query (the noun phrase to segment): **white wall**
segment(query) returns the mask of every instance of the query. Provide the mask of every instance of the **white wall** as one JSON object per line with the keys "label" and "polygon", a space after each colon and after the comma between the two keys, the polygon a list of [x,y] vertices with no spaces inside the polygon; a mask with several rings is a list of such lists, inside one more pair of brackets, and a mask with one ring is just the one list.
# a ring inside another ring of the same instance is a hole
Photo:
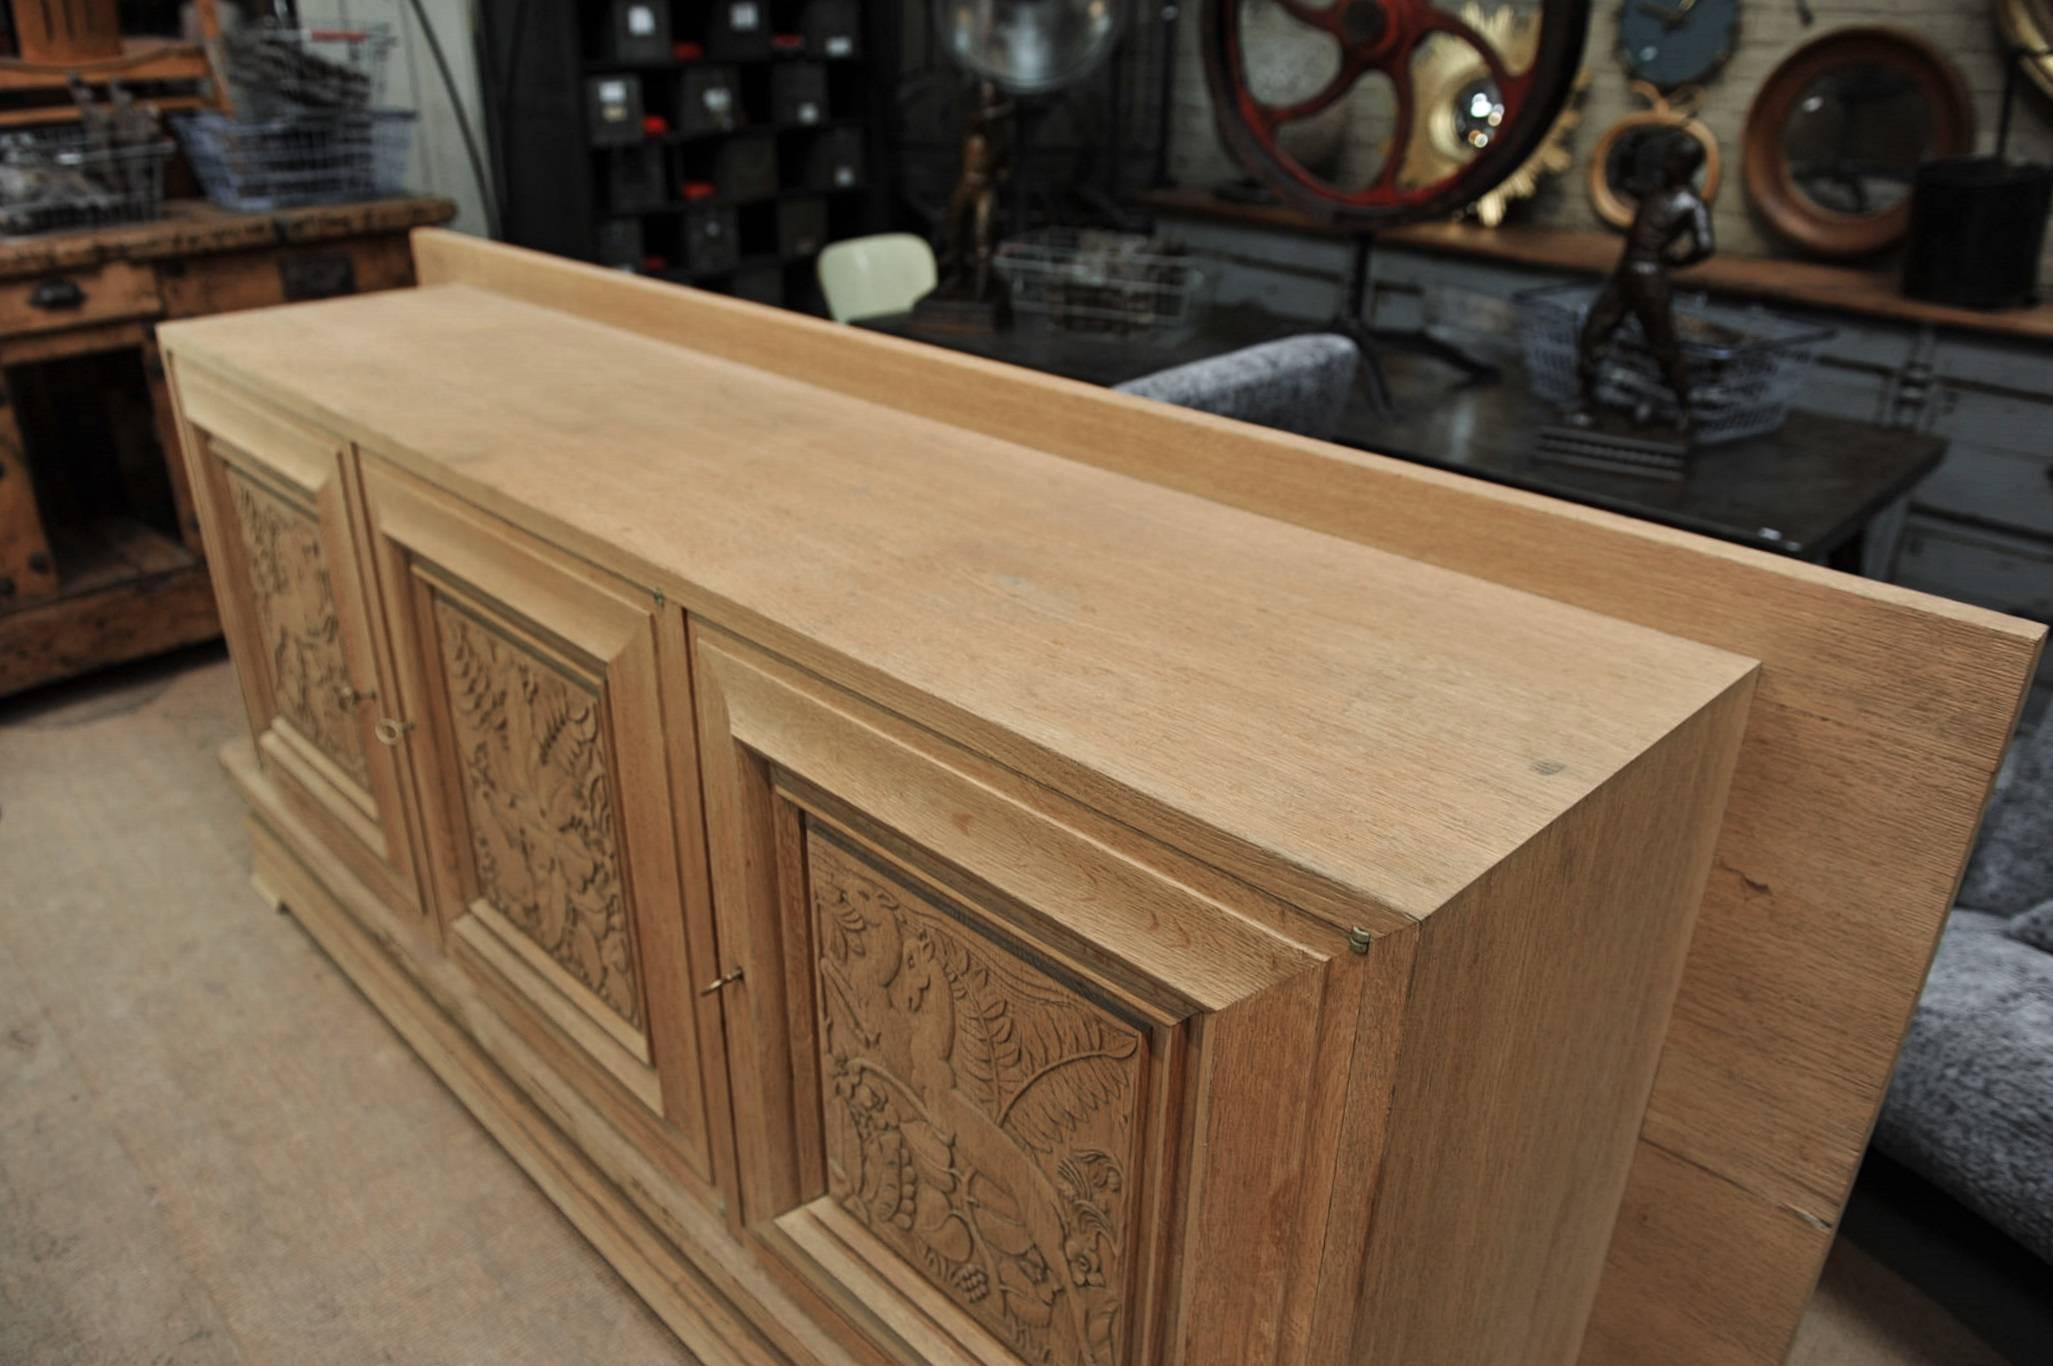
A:
{"label": "white wall", "polygon": [[[387,66],[383,106],[417,111],[408,187],[449,198],[458,205],[458,216],[450,226],[483,236],[487,229],[483,194],[467,159],[449,93],[444,87],[411,0],[305,0],[300,9],[302,23],[309,27],[387,24],[398,40]],[[489,176],[490,166],[476,58],[473,9],[470,0],[423,0],[422,6],[434,28],[457,86],[457,94]]]}

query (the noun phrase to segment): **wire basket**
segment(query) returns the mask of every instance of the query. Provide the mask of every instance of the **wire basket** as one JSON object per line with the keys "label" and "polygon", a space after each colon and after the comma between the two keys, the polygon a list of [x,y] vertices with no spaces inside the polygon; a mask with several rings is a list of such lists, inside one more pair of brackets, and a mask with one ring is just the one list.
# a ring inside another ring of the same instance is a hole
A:
{"label": "wire basket", "polygon": [[[1820,345],[1834,332],[1780,318],[1759,307],[1749,308],[1734,321],[1711,319],[1702,296],[1675,300],[1675,324],[1690,379],[1693,440],[1699,446],[1715,446],[1778,430],[1807,378]],[[1520,339],[1531,388],[1538,397],[1566,408],[1579,403],[1578,346],[1582,325],[1598,290],[1582,283],[1529,289],[1514,296],[1518,312]],[[1630,319],[1615,333],[1599,370],[1595,396],[1601,405],[1632,412],[1642,422],[1672,426],[1680,409],[1635,319]]]}
{"label": "wire basket", "polygon": [[233,107],[242,117],[261,121],[305,113],[369,112],[382,102],[386,68],[396,40],[388,24],[371,24],[348,28],[289,28],[263,24],[230,29],[221,40],[221,67]]}
{"label": "wire basket", "polygon": [[169,137],[127,145],[113,145],[83,128],[47,129],[0,136],[0,234],[9,236],[100,227],[153,220],[161,214],[164,164],[176,146]]}
{"label": "wire basket", "polygon": [[412,111],[382,110],[347,114],[302,114],[266,120],[232,119],[208,110],[178,120],[176,127],[194,171],[212,201],[234,211],[260,212],[289,207],[355,200],[396,193],[402,190],[416,117]]}
{"label": "wire basket", "polygon": [[1008,286],[1014,312],[1038,316],[1061,330],[1119,336],[1150,332],[1185,333],[1194,327],[1208,300],[1214,274],[1185,249],[1147,236],[1099,230],[1055,227],[1036,230],[1002,242],[995,255],[995,269]]}

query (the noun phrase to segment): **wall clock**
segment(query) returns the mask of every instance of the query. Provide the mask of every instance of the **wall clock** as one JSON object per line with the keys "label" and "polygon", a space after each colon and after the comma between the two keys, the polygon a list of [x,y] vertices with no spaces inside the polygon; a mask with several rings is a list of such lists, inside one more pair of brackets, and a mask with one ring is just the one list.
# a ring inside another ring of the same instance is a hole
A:
{"label": "wall clock", "polygon": [[1726,61],[1735,47],[1740,0],[1624,0],[1619,17],[1620,57],[1630,74],[1664,91],[1703,81]]}

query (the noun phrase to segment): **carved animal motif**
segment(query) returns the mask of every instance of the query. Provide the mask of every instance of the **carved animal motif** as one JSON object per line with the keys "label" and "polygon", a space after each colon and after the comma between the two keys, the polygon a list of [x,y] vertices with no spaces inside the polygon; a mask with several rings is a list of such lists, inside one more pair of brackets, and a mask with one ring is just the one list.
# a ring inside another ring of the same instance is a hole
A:
{"label": "carved animal motif", "polygon": [[248,566],[261,639],[266,646],[277,714],[364,790],[370,788],[369,768],[359,719],[344,700],[351,678],[342,647],[333,587],[323,557],[319,524],[314,516],[231,470],[228,483]]}
{"label": "carved animal motif", "polygon": [[1031,1362],[1072,1366],[1122,1360],[1127,1256],[1133,1240],[1130,1179],[1145,1057],[1144,1036],[948,915],[933,899],[809,828],[808,876],[815,923],[830,1189],[832,1196],[976,1319]]}
{"label": "carved animal motif", "polygon": [[644,1011],[607,763],[609,749],[598,692],[438,596],[435,613],[481,897],[625,1022],[642,1028]]}

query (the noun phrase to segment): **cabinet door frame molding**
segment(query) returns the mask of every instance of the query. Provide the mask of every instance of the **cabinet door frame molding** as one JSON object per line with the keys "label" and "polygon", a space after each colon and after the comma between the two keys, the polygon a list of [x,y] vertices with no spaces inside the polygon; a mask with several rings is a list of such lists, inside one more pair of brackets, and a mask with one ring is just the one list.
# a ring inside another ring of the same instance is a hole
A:
{"label": "cabinet door frame molding", "polygon": [[[395,685],[375,637],[370,585],[360,576],[351,450],[347,446],[201,374],[180,375],[179,421],[190,456],[189,478],[212,555],[219,602],[254,735],[316,824],[343,833],[339,844],[360,874],[378,886],[401,912],[393,927],[412,934],[420,931],[414,836],[408,817],[412,776],[404,755],[376,738]],[[318,592],[325,620],[312,624],[319,641],[285,641],[256,582],[250,514],[267,517],[278,536],[311,533],[274,551],[274,574],[303,576],[300,592]],[[291,650],[328,656],[322,677],[300,680],[300,689],[334,688],[336,696],[281,701],[280,659]],[[286,713],[292,709],[320,712],[327,737],[311,736]],[[321,739],[348,752],[344,761],[325,751]],[[282,562],[294,556],[318,563],[294,565]]]}
{"label": "cabinet door frame molding", "polygon": [[[694,989],[714,951],[694,864],[696,808],[675,804],[666,718],[689,700],[665,697],[662,636],[672,624],[646,593],[467,508],[371,455],[362,472],[369,544],[399,678],[402,736],[418,767],[430,895],[450,953],[476,973],[534,1045],[655,1154],[667,1155],[666,1170],[706,1203],[716,1205],[726,1163],[720,1007]],[[499,731],[484,735],[458,705],[458,693],[487,704]],[[515,765],[535,792],[508,787],[501,765]],[[453,677],[456,650],[472,672]]]}

